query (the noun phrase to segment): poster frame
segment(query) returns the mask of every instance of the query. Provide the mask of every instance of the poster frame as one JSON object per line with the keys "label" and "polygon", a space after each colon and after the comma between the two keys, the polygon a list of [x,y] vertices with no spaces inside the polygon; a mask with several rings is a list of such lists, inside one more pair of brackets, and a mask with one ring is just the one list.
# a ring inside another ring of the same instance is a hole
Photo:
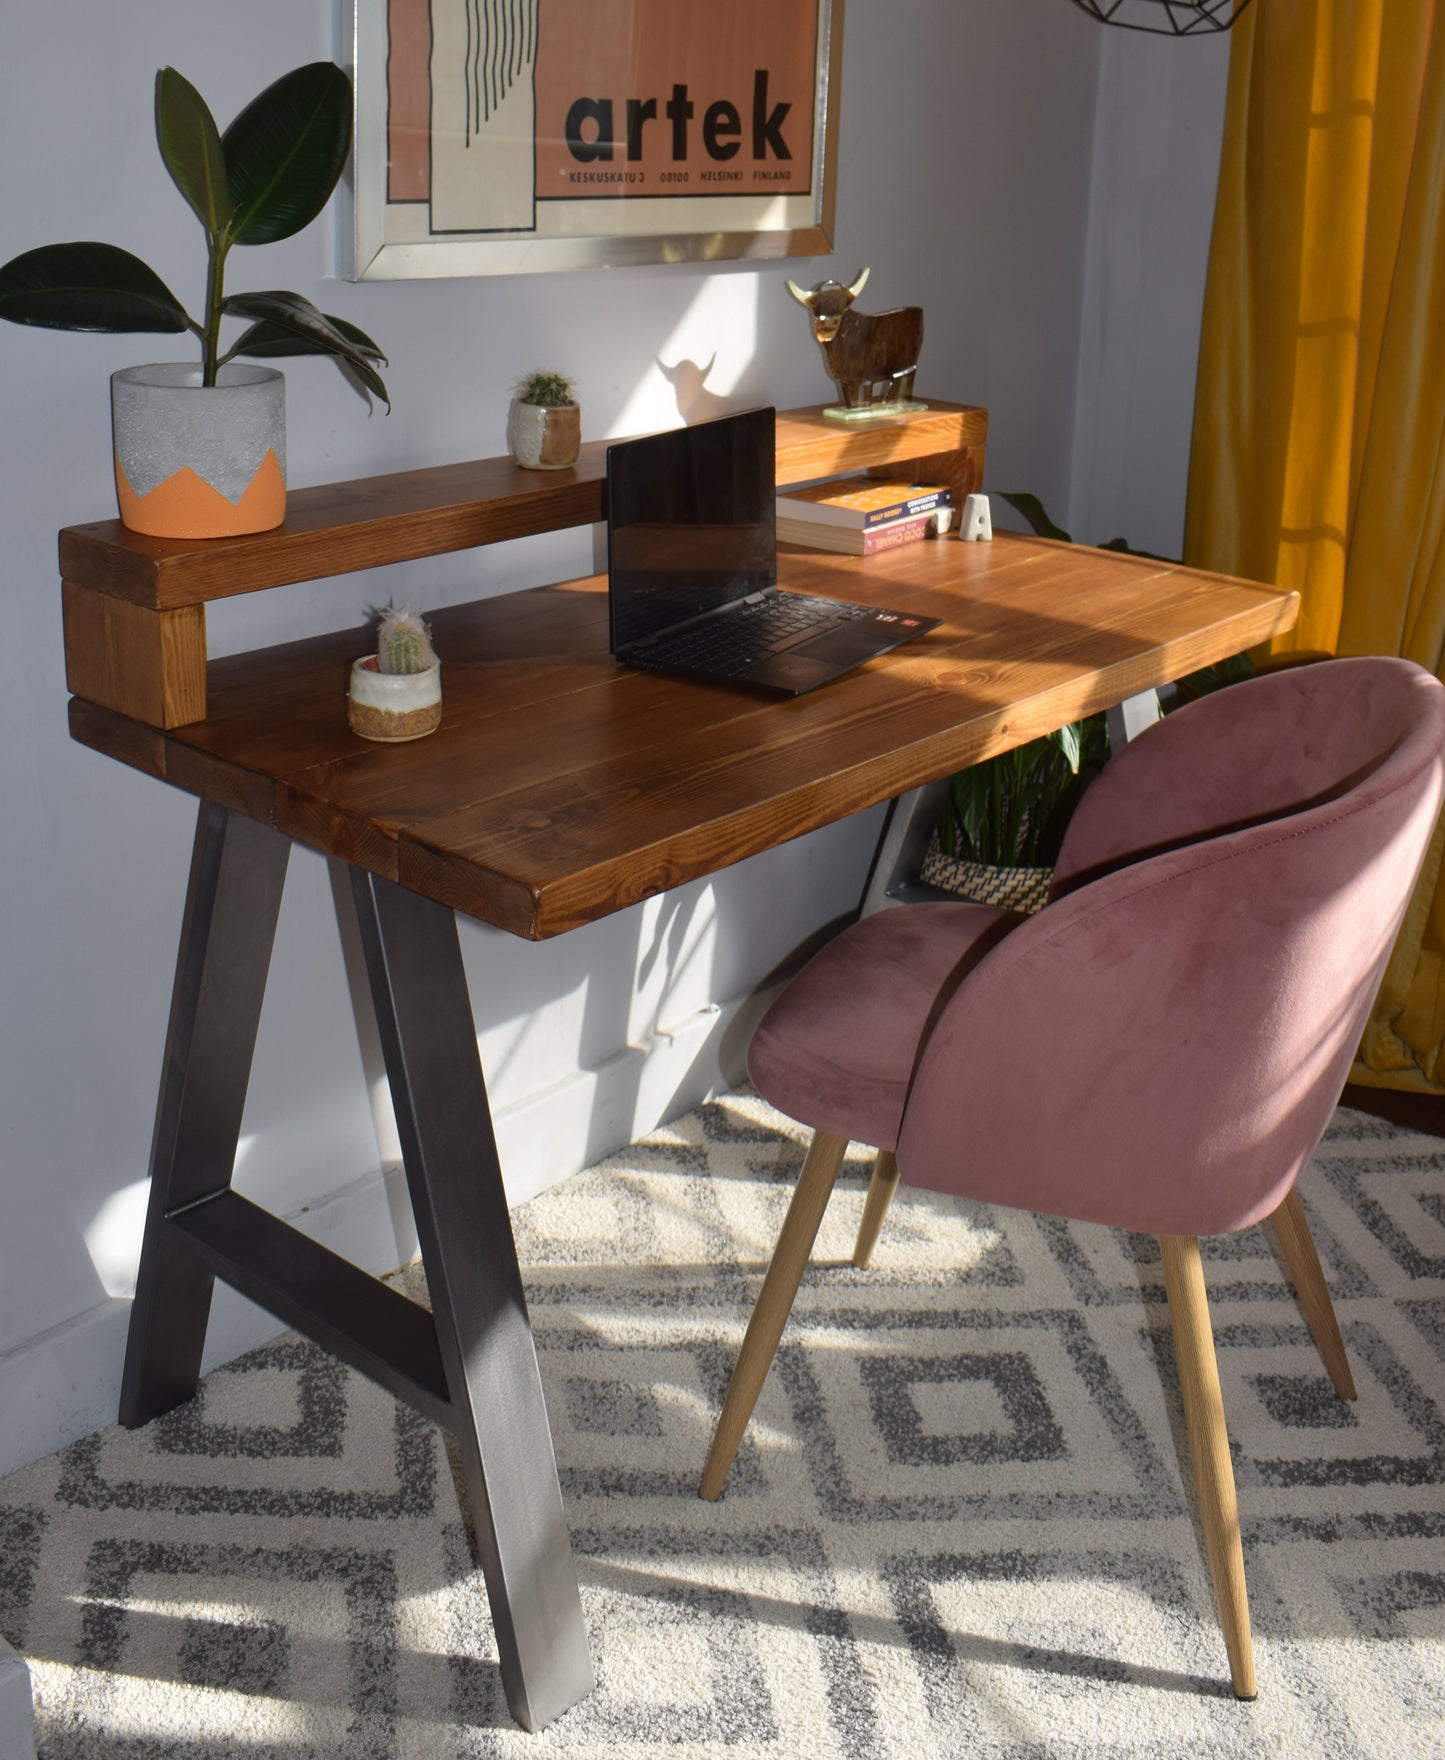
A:
{"label": "poster frame", "polygon": [[[844,0],[818,0],[809,192],[783,199],[748,196],[678,198],[679,224],[665,230],[627,231],[625,199],[586,203],[586,230],[560,237],[528,232],[431,233],[428,213],[407,213],[400,209],[428,209],[428,203],[388,204],[388,62],[390,0],[343,0],[355,97],[353,156],[345,187],[343,271],[352,281],[410,279],[560,271],[657,263],[765,259],[828,254],[833,248],[838,150],[837,138]],[[669,0],[672,6],[715,7],[718,0]],[[625,8],[632,0],[609,0]],[[548,0],[535,0],[544,13]]]}

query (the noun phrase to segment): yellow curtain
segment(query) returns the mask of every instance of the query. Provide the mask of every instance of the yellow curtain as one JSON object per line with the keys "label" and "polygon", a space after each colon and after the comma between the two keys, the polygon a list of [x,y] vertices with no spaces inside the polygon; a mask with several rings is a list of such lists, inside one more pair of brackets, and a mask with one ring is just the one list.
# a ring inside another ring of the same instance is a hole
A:
{"label": "yellow curtain", "polygon": [[[1193,564],[1293,587],[1303,598],[1299,625],[1278,647],[1346,653],[1401,653],[1445,677],[1445,22],[1434,0],[1256,0],[1233,33],[1223,153],[1202,331],[1185,552]],[[1441,885],[1442,832],[1438,832],[1364,1039],[1353,1080],[1445,1092],[1445,885]]]}

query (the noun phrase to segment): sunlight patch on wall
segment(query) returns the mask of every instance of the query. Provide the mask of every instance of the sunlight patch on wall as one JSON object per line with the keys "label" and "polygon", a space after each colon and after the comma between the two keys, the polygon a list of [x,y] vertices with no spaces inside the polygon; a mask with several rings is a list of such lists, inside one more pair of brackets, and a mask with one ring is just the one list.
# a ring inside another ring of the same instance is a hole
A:
{"label": "sunlight patch on wall", "polygon": [[690,305],[665,337],[659,338],[653,365],[623,404],[611,431],[618,435],[647,433],[720,415],[757,351],[759,278],[756,274],[711,274],[704,279]]}
{"label": "sunlight patch on wall", "polygon": [[[89,1224],[83,1230],[84,1243],[105,1293],[111,1298],[128,1298],[134,1295],[150,1185],[148,1177],[117,1190],[102,1201]],[[239,1139],[234,1167],[239,1170],[257,1140],[254,1132]]]}
{"label": "sunlight patch on wall", "polygon": [[113,1193],[102,1202],[90,1224],[84,1229],[84,1241],[97,1275],[107,1295],[113,1298],[133,1297],[150,1183],[148,1179],[142,1179]]}

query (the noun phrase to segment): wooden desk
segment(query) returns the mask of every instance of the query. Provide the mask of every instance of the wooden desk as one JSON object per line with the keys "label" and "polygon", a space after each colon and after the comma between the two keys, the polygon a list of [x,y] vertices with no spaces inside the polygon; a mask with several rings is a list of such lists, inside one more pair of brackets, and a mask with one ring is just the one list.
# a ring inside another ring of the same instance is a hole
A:
{"label": "wooden desk", "polygon": [[172,730],[150,729],[79,698],[71,706],[74,737],[188,791],[275,826],[289,837],[524,937],[547,938],[874,804],[1259,641],[1293,621],[1289,595],[1138,559],[1004,535],[987,545],[937,541],[858,560],[781,547],[780,576],[808,592],[870,601],[943,619],[940,629],[821,691],[787,701],[620,668],[608,654],[604,578],[521,592],[436,614],[431,623],[443,664],[444,720],[436,735],[400,748],[368,745],[346,729],[345,680],[361,639],[352,631],[211,663],[208,719]]}
{"label": "wooden desk", "polygon": [[[1260,641],[1294,622],[1293,595],[1116,555],[1006,537],[984,546],[938,541],[858,561],[784,549],[784,583],[941,617],[939,630],[808,696],[787,702],[620,669],[607,654],[604,584],[593,578],[436,614],[447,708],[438,734],[408,747],[370,747],[346,730],[343,690],[357,635],[324,637],[201,666],[205,717],[168,722],[168,706],[196,697],[192,654],[177,673],[164,621],[138,625],[156,669],[129,699],[124,643],[86,645],[117,604],[163,621],[181,580],[227,584],[226,552],[247,582],[301,570],[276,559],[284,534],[153,555],[147,544],[85,528],[63,536],[71,676],[97,682],[70,705],[75,738],[202,798],[157,1117],[151,1196],[125,1370],[121,1420],[138,1425],[194,1394],[215,1275],[455,1431],[494,1616],[503,1682],[517,1721],[536,1729],[589,1690],[593,1676],[457,937],[454,908],[524,936],[548,937],[949,774],[958,767]],[[345,929],[361,939],[433,1307],[429,1314],[235,1193],[230,1178],[290,841],[324,851],[337,865]],[[828,434],[834,460],[868,463],[883,442]],[[404,508],[368,560],[390,560],[416,518]],[[479,526],[477,513],[442,520],[446,543]],[[302,517],[296,547],[307,568],[321,556]],[[133,600],[138,555],[153,605]],[[950,468],[972,470],[963,438]]]}

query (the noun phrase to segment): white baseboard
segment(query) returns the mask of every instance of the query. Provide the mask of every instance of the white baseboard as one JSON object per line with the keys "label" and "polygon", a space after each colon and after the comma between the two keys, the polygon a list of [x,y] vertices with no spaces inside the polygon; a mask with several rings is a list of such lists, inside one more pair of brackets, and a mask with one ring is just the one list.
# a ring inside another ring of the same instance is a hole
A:
{"label": "white baseboard", "polygon": [[0,1637],[0,1760],[35,1760],[34,1734],[31,1687],[28,1667],[20,1656]]}
{"label": "white baseboard", "polygon": [[[629,1046],[595,1068],[578,1070],[546,1088],[498,1111],[494,1122],[511,1203],[523,1201],[742,1079],[742,1051],[771,991],[733,999],[721,1007],[704,1009],[643,1045]],[[131,1303],[111,1298],[0,1355],[0,1478],[115,1420]],[[375,1274],[390,1272],[417,1252],[401,1168],[373,1168],[285,1218],[341,1255]],[[284,1331],[278,1320],[218,1283],[202,1363],[207,1371]]]}

